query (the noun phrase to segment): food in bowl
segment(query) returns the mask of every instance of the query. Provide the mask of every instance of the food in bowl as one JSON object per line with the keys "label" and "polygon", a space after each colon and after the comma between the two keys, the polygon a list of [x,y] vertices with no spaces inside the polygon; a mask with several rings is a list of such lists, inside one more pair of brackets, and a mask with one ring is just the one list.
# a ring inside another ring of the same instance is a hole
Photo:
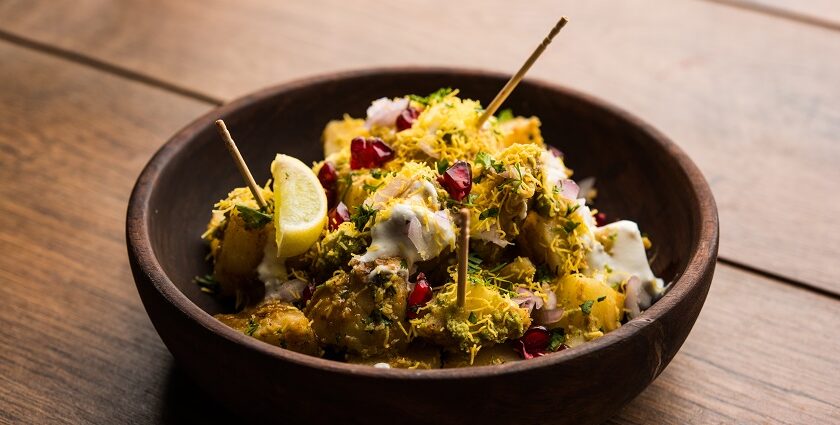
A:
{"label": "food in bowl", "polygon": [[[646,250],[652,245],[633,221],[623,220],[607,223],[607,215],[590,207],[595,191],[591,184],[576,184],[561,152],[545,144],[537,117],[517,117],[507,110],[477,126],[483,110],[478,102],[460,98],[456,90],[443,89],[428,95],[374,100],[363,119],[348,117],[328,123],[322,135],[325,158],[310,168],[294,158],[279,154],[272,164],[272,179],[259,191],[267,203],[262,209],[247,187],[237,188],[215,205],[204,238],[209,244],[214,274],[197,280],[206,291],[236,300],[237,313],[216,315],[224,324],[263,341],[298,352],[377,367],[430,368],[494,364],[532,358],[579,345],[608,333],[650,306],[664,291],[663,283],[650,269]],[[465,305],[456,305],[456,235],[460,231],[456,211],[465,208],[469,211],[470,246]]]}

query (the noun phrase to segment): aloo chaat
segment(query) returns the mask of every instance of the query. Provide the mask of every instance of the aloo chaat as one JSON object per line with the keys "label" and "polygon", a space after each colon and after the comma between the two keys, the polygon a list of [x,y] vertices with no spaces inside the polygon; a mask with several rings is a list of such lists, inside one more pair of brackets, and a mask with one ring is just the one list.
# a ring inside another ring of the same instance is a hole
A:
{"label": "aloo chaat", "polygon": [[[233,301],[236,313],[216,315],[221,322],[256,339],[297,352],[376,367],[432,368],[495,364],[531,358],[574,347],[613,331],[648,308],[663,292],[663,282],[652,273],[647,255],[652,243],[631,220],[609,221],[589,203],[596,194],[591,181],[576,183],[562,153],[544,142],[538,117],[515,116],[507,109],[478,126],[483,109],[479,102],[459,97],[457,90],[443,89],[424,97],[414,95],[373,100],[364,119],[345,116],[326,125],[322,138],[325,158],[310,167],[293,158],[279,154],[272,164],[272,177],[260,190],[267,204],[261,208],[247,187],[236,188],[215,205],[203,239],[209,244],[214,273],[197,279],[203,290]],[[456,218],[462,208],[469,208],[469,252],[465,306],[456,305],[456,237],[462,224]]]}

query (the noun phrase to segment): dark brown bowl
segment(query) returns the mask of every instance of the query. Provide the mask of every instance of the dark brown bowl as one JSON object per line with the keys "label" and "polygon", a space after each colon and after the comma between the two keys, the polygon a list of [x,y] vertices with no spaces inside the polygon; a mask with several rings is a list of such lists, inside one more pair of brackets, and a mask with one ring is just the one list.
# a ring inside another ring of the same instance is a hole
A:
{"label": "dark brown bowl", "polygon": [[632,115],[589,96],[547,83],[525,80],[504,105],[521,115],[538,115],[542,120],[545,139],[565,152],[576,177],[597,176],[599,193],[597,205],[612,216],[635,220],[656,244],[654,271],[667,281],[676,280],[671,291],[641,316],[596,341],[540,358],[496,366],[424,371],[372,368],[307,356],[262,343],[224,326],[211,316],[223,307],[198,289],[192,278],[210,271],[204,259],[207,249],[200,239],[213,203],[242,182],[212,124],[219,117],[226,121],[258,181],[266,181],[270,162],[278,151],[309,162],[321,158],[320,134],[326,122],[347,113],[362,117],[370,100],[412,93],[426,94],[440,87],[459,87],[462,96],[488,102],[506,81],[507,76],[477,71],[446,69],[402,68],[370,70],[322,76],[265,89],[216,109],[181,130],[158,151],[140,175],[130,199],[127,217],[128,254],[139,294],[158,333],[179,364],[207,392],[241,416],[287,422],[464,424],[469,423],[598,423],[614,414],[658,376],[680,348],[699,314],[712,279],[718,245],[718,219],[714,200],[704,178],[688,157],[666,137]]}

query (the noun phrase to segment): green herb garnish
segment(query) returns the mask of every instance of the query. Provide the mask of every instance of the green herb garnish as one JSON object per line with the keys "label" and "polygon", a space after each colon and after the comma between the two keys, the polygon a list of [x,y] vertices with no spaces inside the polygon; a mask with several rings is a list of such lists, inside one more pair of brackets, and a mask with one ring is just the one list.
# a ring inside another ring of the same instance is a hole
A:
{"label": "green herb garnish", "polygon": [[237,205],[236,208],[244,222],[245,228],[251,230],[261,228],[272,221],[272,216],[259,210],[248,207],[244,205]]}
{"label": "green herb garnish", "polygon": [[481,152],[477,153],[475,159],[475,163],[480,164],[484,167],[485,170],[494,169],[498,174],[504,170],[504,164],[495,160],[491,155],[486,152]]}
{"label": "green herb garnish", "polygon": [[408,96],[410,100],[426,105],[439,102],[448,95],[454,91],[450,88],[441,88],[427,96],[423,97],[416,95],[410,95]]}
{"label": "green herb garnish", "polygon": [[497,117],[497,123],[501,123],[512,120],[514,117],[514,115],[510,107],[499,112],[498,116]]}
{"label": "green herb garnish", "polygon": [[444,158],[444,159],[441,160],[436,162],[436,167],[439,175],[440,174],[444,174],[447,170],[449,166],[449,164],[448,160]]}
{"label": "green herb garnish", "polygon": [[467,266],[469,272],[474,273],[481,271],[481,264],[484,260],[474,254],[470,253],[468,256]]}
{"label": "green herb garnish", "polygon": [[492,217],[497,217],[499,212],[498,208],[494,207],[491,207],[481,212],[478,219],[483,220]]}
{"label": "green herb garnish", "polygon": [[217,294],[220,288],[220,284],[219,283],[212,274],[208,274],[204,276],[196,276],[193,280],[200,288],[202,292],[215,295]]}
{"label": "green herb garnish", "polygon": [[371,219],[375,216],[377,212],[374,208],[361,204],[358,208],[357,206],[355,213],[351,215],[350,220],[354,225],[358,231],[362,231]]}
{"label": "green herb garnish", "polygon": [[554,277],[549,268],[544,264],[537,267],[535,275],[535,280],[538,282],[547,282],[551,281]]}
{"label": "green herb garnish", "polygon": [[245,331],[245,334],[249,336],[253,336],[254,332],[259,328],[259,324],[255,321],[253,317],[249,318],[248,325],[248,326]]}
{"label": "green herb garnish", "polygon": [[551,335],[548,347],[548,351],[554,352],[558,350],[566,341],[565,330],[562,328],[556,328],[551,331]]}
{"label": "green herb garnish", "polygon": [[570,221],[572,220],[568,221],[563,225],[563,229],[567,234],[571,234],[581,223],[580,222]]}
{"label": "green herb garnish", "polygon": [[472,324],[473,324],[477,323],[478,319],[474,312],[470,312],[468,319],[468,321]]}
{"label": "green herb garnish", "polygon": [[594,303],[595,302],[591,300],[587,300],[582,304],[580,306],[581,310],[584,315],[589,315],[591,312],[592,307]]}
{"label": "green herb garnish", "polygon": [[363,189],[369,193],[370,193],[374,192],[384,184],[384,182],[380,182],[379,184],[373,185],[366,183],[363,184]]}

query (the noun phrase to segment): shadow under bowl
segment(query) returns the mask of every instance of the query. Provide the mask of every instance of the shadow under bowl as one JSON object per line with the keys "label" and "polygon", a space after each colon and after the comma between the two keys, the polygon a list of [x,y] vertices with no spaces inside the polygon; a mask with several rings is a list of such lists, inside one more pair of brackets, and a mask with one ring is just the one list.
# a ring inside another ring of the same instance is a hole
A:
{"label": "shadow under bowl", "polygon": [[155,328],[178,363],[198,385],[238,415],[275,421],[357,423],[389,422],[433,424],[496,423],[598,423],[613,415],[659,375],[683,344],[701,309],[712,279],[718,247],[718,219],[714,199],[701,173],[685,154],[665,136],[628,113],[589,96],[544,82],[524,80],[504,105],[522,116],[539,115],[545,140],[565,153],[577,179],[594,175],[598,183],[597,207],[614,217],[636,221],[655,243],[654,273],[673,283],[672,289],[652,307],[617,330],[581,346],[527,361],[470,368],[423,371],[373,368],[312,357],[271,346],[226,327],[211,316],[224,306],[199,290],[192,278],[209,272],[206,247],[200,239],[213,204],[231,189],[243,184],[215,130],[214,120],[224,118],[259,183],[267,180],[270,163],[278,151],[311,163],[322,158],[320,135],[325,124],[346,114],[362,117],[373,98],[429,93],[441,87],[459,88],[461,97],[477,99],[486,105],[507,80],[507,76],[480,71],[439,68],[390,68],[333,74],[267,88],[213,110],[177,133],[157,152],[140,175],[129,201],[126,230],[129,259],[141,299]]}

